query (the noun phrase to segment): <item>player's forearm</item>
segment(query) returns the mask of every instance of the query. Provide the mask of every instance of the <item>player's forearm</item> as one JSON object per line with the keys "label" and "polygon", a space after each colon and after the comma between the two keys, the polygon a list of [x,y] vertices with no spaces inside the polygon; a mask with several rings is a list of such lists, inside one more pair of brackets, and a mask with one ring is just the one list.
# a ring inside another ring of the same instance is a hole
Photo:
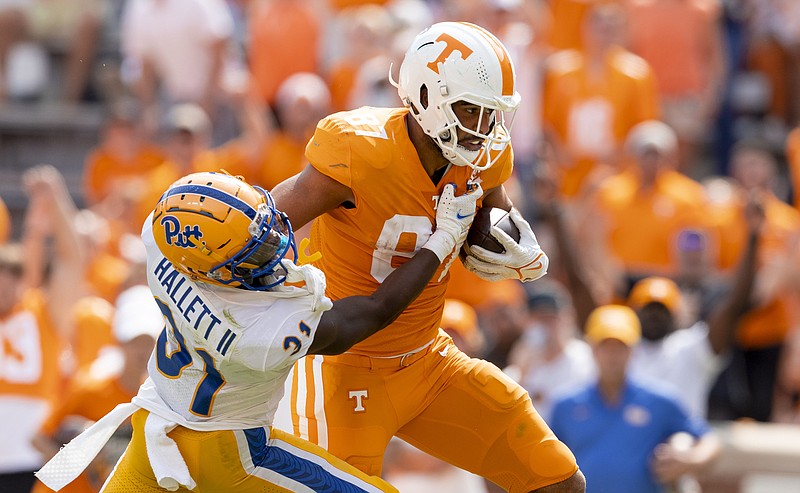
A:
{"label": "player's forearm", "polygon": [[423,248],[410,260],[392,272],[371,296],[354,296],[337,300],[334,304],[334,308],[322,318],[326,328],[326,336],[330,339],[326,342],[314,340],[321,347],[312,347],[309,351],[318,354],[340,354],[359,342],[367,338],[392,323],[403,311],[411,303],[418,297],[440,265],[440,259],[431,251]]}

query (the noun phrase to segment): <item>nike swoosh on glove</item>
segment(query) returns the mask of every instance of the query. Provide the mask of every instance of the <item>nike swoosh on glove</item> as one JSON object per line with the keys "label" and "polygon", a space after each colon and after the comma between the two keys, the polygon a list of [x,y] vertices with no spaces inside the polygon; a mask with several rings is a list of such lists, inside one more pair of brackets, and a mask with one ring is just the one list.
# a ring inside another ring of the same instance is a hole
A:
{"label": "nike swoosh on glove", "polygon": [[305,288],[312,296],[312,311],[326,311],[332,308],[332,301],[325,296],[326,284],[326,278],[323,272],[319,269],[309,264],[299,266],[288,259],[282,259],[281,264],[286,271],[286,282],[291,283],[305,282]]}
{"label": "nike swoosh on glove", "polygon": [[547,256],[541,249],[529,224],[516,209],[512,208],[508,215],[520,232],[520,240],[518,244],[508,234],[494,226],[490,234],[505,248],[505,253],[497,253],[489,251],[476,245],[470,246],[470,254],[462,261],[467,269],[484,279],[495,281],[506,279],[517,279],[523,282],[533,281],[540,278],[546,274],[549,264],[549,260]]}
{"label": "nike swoosh on glove", "polygon": [[477,200],[482,196],[483,191],[479,184],[472,190],[460,196],[455,196],[455,185],[448,183],[443,189],[439,199],[436,211],[436,220],[435,231],[423,247],[434,252],[442,263],[452,253],[458,251],[465,240],[470,227],[474,219],[477,206]]}

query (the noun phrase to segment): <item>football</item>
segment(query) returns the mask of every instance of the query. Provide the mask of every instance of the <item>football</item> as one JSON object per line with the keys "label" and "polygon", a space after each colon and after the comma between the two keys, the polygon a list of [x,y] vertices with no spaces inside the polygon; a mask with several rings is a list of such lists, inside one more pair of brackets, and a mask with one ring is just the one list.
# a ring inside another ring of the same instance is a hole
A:
{"label": "football", "polygon": [[495,253],[505,253],[505,248],[491,234],[493,226],[497,226],[518,243],[520,239],[520,234],[518,229],[510,217],[507,211],[500,208],[486,207],[482,207],[477,210],[474,220],[468,232],[465,244],[466,253],[468,253],[470,246],[476,245]]}

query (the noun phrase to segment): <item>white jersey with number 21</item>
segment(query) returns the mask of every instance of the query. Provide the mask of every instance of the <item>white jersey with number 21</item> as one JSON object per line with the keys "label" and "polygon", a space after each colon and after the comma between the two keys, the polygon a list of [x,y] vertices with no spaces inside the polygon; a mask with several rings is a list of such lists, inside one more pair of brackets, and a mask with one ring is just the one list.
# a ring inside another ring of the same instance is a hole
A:
{"label": "white jersey with number 21", "polygon": [[324,310],[312,311],[313,296],[307,289],[280,285],[269,291],[252,291],[198,282],[181,273],[162,255],[155,242],[149,217],[142,232],[147,252],[148,284],[165,319],[165,327],[159,337],[148,365],[149,377],[133,401],[137,405],[187,428],[198,430],[244,429],[270,425],[284,390],[284,382],[294,362],[306,354]]}

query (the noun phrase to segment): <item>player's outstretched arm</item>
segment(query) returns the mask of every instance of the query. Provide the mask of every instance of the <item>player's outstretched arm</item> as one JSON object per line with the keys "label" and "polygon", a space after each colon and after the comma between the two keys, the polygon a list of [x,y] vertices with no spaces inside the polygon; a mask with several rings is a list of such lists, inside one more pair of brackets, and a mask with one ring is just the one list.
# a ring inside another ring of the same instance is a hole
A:
{"label": "player's outstretched arm", "polygon": [[347,297],[333,302],[333,308],[323,314],[309,353],[318,354],[338,354],[390,324],[421,293],[444,259],[460,249],[474,217],[476,202],[482,194],[480,187],[459,197],[454,196],[454,186],[447,184],[440,198],[436,218],[436,230],[425,245],[418,251],[414,257],[392,272],[372,295]]}

